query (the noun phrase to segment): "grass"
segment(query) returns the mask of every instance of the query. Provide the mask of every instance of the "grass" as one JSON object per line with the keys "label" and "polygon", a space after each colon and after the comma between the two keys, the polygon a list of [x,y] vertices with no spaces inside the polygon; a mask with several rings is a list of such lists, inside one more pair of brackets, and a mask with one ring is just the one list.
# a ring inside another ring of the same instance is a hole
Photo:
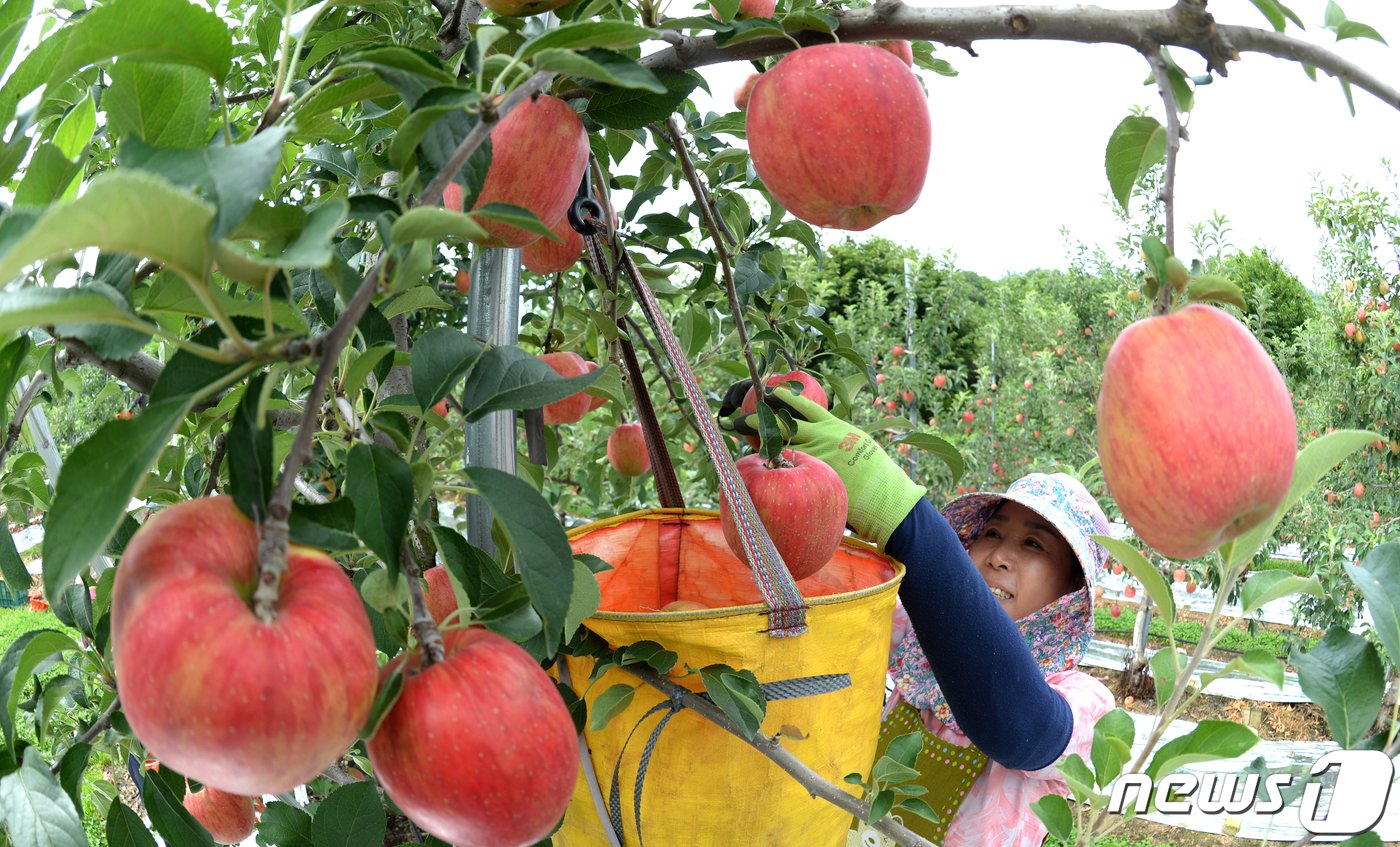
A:
{"label": "grass", "polygon": [[[1309,648],[1317,638],[1306,638],[1270,630],[1262,630],[1252,635],[1245,631],[1233,630],[1222,639],[1217,649],[1238,653],[1261,649],[1280,659],[1286,659],[1292,646],[1299,644]],[[1101,606],[1095,610],[1095,629],[1101,633],[1131,634],[1136,620],[1136,609],[1123,607],[1121,617],[1113,618],[1108,608]],[[1178,621],[1172,629],[1178,644],[1195,645],[1203,633],[1203,624],[1193,621]],[[1165,620],[1158,615],[1154,615],[1149,625],[1149,640],[1164,645],[1168,640]]]}

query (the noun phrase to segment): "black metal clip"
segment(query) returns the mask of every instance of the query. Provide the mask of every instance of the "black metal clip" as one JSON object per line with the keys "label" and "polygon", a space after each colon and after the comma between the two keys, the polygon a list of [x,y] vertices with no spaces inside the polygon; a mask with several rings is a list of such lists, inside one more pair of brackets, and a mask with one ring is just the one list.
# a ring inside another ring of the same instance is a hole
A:
{"label": "black metal clip", "polygon": [[580,234],[585,236],[596,235],[602,231],[603,210],[601,204],[593,197],[588,173],[585,171],[578,190],[577,196],[568,209],[567,216],[571,227]]}

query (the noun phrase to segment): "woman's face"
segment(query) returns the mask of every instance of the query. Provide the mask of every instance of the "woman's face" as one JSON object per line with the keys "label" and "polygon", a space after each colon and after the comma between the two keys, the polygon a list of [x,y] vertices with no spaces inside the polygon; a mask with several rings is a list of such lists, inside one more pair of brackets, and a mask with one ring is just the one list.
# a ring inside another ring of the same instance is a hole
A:
{"label": "woman's face", "polygon": [[1027,507],[1011,501],[1003,501],[987,522],[982,533],[969,549],[970,557],[1006,612],[1015,620],[1025,617],[1084,584],[1071,547],[1045,519]]}

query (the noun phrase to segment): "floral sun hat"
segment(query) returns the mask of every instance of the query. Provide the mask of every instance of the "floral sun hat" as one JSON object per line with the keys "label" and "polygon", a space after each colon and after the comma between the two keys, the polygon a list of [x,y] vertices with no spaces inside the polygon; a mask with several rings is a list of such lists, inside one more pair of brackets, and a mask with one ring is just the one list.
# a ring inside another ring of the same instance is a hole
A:
{"label": "floral sun hat", "polygon": [[[1049,522],[1069,544],[1085,578],[1085,586],[1063,596],[1016,622],[1043,675],[1073,668],[1082,659],[1094,634],[1094,586],[1108,559],[1107,552],[1090,536],[1110,534],[1108,519],[1096,501],[1079,480],[1064,473],[1048,474],[1033,473],[1016,480],[1005,493],[976,493],[957,498],[941,510],[966,549],[980,536],[988,519],[1004,500],[1014,501],[1030,509]],[[956,727],[954,719],[912,628],[895,650],[890,667],[901,699],[919,708],[932,710],[934,717]]]}

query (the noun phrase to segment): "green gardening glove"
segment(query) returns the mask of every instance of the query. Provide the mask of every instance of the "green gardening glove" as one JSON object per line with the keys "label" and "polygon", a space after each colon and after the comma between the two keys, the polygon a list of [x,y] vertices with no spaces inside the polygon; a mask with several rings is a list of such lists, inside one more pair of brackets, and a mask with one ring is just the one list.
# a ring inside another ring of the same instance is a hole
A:
{"label": "green gardening glove", "polygon": [[[783,388],[771,388],[766,391],[769,405],[785,408],[791,415],[797,431],[785,433],[792,448],[820,459],[834,469],[841,479],[848,494],[848,524],[859,536],[875,543],[883,550],[890,536],[926,492],[926,488],[913,482],[868,433],[836,417],[818,403]],[[736,415],[730,422],[734,431],[752,435],[758,432],[758,414]]]}

